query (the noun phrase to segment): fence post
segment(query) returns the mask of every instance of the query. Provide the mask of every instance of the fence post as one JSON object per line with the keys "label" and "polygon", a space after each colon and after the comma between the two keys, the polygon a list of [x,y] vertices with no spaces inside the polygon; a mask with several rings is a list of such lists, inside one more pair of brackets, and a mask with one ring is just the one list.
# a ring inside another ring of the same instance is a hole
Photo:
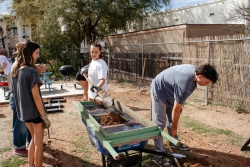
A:
{"label": "fence post", "polygon": [[138,54],[136,52],[135,61],[134,67],[135,69],[134,68],[135,72],[134,82],[137,82],[137,66]]}
{"label": "fence post", "polygon": [[[142,60],[141,58],[142,62],[142,72],[143,70],[144,58],[144,45],[142,43]],[[141,75],[141,77],[142,77],[142,76]]]}
{"label": "fence post", "polygon": [[109,77],[110,72],[109,74],[110,66],[110,58],[111,60],[110,51],[110,46],[107,50],[108,56],[107,54],[108,58],[108,70],[107,81],[108,83]]}
{"label": "fence post", "polygon": [[[206,87],[206,95],[205,104],[207,107],[208,103],[208,84]],[[210,62],[210,42],[208,42],[208,65]]]}

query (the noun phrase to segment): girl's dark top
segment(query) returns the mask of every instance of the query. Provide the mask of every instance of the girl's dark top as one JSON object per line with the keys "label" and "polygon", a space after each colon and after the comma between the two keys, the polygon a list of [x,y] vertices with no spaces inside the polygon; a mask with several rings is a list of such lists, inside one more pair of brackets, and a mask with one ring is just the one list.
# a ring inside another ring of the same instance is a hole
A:
{"label": "girl's dark top", "polygon": [[[17,78],[13,77],[11,77],[11,89],[15,99],[17,115],[20,120],[23,121],[34,119],[40,116],[40,114],[37,108],[33,98],[31,90],[37,83],[40,88],[41,82],[38,72],[37,71],[34,67],[27,67],[22,69],[18,72],[18,76]],[[39,88],[39,93],[41,97],[42,98],[40,89]]]}

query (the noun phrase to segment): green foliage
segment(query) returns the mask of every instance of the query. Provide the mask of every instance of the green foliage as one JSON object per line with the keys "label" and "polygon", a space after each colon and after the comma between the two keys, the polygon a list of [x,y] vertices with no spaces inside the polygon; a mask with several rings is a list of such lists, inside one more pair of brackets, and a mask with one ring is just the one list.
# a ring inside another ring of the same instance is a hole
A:
{"label": "green foliage", "polygon": [[208,110],[204,107],[198,106],[197,109],[202,110]]}
{"label": "green foliage", "polygon": [[242,101],[238,101],[240,100],[236,101],[233,103],[233,107],[238,113],[242,113],[244,111],[242,107]]}
{"label": "green foliage", "polygon": [[7,151],[11,150],[11,148],[10,147],[6,147],[4,148],[0,148],[0,154],[1,154]]}
{"label": "green foliage", "polygon": [[27,163],[27,160],[24,159],[18,156],[12,156],[10,157],[6,160],[1,162],[1,167],[17,167],[23,164]]}
{"label": "green foliage", "polygon": [[[112,0],[101,0],[97,1],[81,0],[71,0],[67,1],[61,0],[54,1],[44,0],[39,0],[35,1],[25,0],[19,1],[14,1],[12,6],[13,10],[12,13],[18,21],[24,24],[37,25],[37,29],[39,29],[38,34],[42,33],[45,39],[49,32],[54,33],[54,29],[57,29],[63,26],[67,26],[67,31],[66,35],[72,44],[78,46],[83,40],[89,43],[97,39],[101,39],[108,35],[117,31],[118,30],[126,30],[129,23],[142,19],[150,11],[158,11],[169,6],[170,0],[143,0],[139,1],[119,0],[116,1]],[[49,26],[49,31],[46,30]]]}
{"label": "green foliage", "polygon": [[124,82],[125,80],[122,78],[117,78],[117,82],[120,83]]}

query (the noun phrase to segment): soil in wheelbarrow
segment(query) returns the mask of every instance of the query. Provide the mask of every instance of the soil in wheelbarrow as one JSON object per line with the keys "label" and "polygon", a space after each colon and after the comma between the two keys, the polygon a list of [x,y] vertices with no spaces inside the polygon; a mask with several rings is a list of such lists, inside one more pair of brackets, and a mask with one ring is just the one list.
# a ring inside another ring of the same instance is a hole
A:
{"label": "soil in wheelbarrow", "polygon": [[[190,151],[181,151],[173,149],[174,152],[183,154],[188,157],[184,160],[179,160],[180,165],[184,167],[246,167],[250,166],[250,151],[240,151],[242,145],[248,140],[250,133],[250,114],[238,113],[234,110],[227,107],[210,105],[205,106],[200,102],[193,101],[189,99],[181,115],[178,131],[179,136],[181,141],[190,147]],[[48,139],[48,131],[45,129],[44,144],[44,149],[43,166],[48,167],[102,167],[101,153],[92,146],[87,134],[85,127],[81,121],[81,118],[71,101],[80,101],[82,96],[75,97],[65,97],[67,102],[62,102],[63,106],[63,112],[54,112],[48,114],[51,122],[50,135]],[[150,121],[150,94],[148,86],[141,92],[136,85],[129,83],[120,83],[110,80],[109,83],[111,94],[114,98],[141,115]],[[12,148],[12,112],[8,104],[2,104],[0,107],[0,161],[1,165],[8,160],[13,163],[16,158],[23,161],[20,166],[27,167],[27,157],[14,156]],[[152,160],[152,155],[143,154],[143,167],[156,167]],[[153,143],[150,139],[147,147],[153,148]]]}
{"label": "soil in wheelbarrow", "polygon": [[127,120],[120,115],[119,113],[112,111],[108,111],[107,114],[102,115],[100,118],[99,123],[102,125],[116,125],[128,122],[128,120]]}

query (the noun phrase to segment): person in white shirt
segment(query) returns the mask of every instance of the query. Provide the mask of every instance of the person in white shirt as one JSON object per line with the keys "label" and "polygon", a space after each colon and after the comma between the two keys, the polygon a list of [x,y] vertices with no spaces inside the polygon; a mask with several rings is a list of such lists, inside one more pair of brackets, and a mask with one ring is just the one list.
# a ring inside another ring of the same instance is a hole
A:
{"label": "person in white shirt", "polygon": [[106,63],[102,58],[101,52],[102,48],[99,42],[95,42],[91,44],[90,52],[92,60],[89,67],[88,72],[88,79],[91,81],[93,85],[91,86],[89,86],[88,95],[88,99],[89,101],[94,99],[96,95],[95,91],[94,89],[98,90],[97,91],[101,89],[106,91],[106,92],[108,91],[107,78],[108,67]]}
{"label": "person in white shirt", "polygon": [[1,48],[0,51],[0,64],[1,68],[0,69],[0,73],[4,72],[6,74],[7,78],[8,85],[10,88],[10,76],[12,64],[10,60],[7,58],[7,54],[8,54],[6,49]]}

